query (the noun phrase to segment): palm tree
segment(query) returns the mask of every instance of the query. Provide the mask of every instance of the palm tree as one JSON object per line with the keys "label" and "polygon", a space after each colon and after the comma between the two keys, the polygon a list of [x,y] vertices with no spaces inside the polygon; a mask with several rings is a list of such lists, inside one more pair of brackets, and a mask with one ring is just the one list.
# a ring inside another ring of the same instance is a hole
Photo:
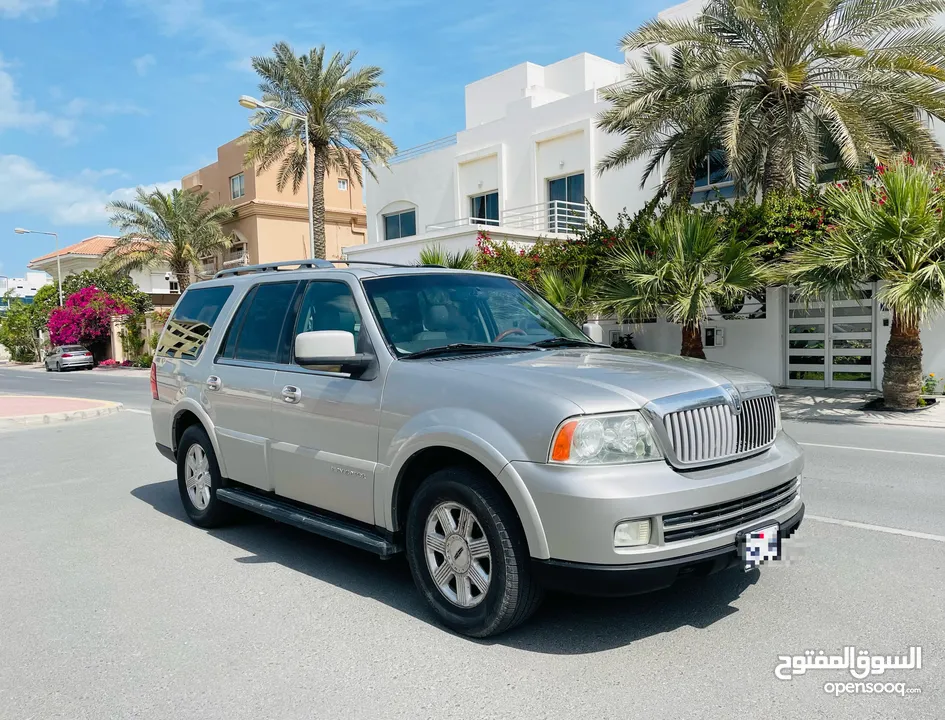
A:
{"label": "palm tree", "polygon": [[[264,103],[307,117],[309,142],[312,148],[314,237],[316,257],[325,258],[325,208],[324,185],[326,170],[336,170],[362,181],[361,161],[374,178],[374,163],[385,163],[397,151],[394,143],[387,135],[367,122],[385,122],[386,118],[378,108],[386,102],[380,93],[382,69],[375,66],[352,68],[357,52],[336,53],[326,61],[324,45],[313,49],[307,54],[298,57],[287,43],[281,42],[273,46],[273,57],[252,57],[252,65],[262,80],[259,86]],[[257,174],[279,162],[277,186],[280,191],[291,181],[295,193],[304,182],[307,162],[302,121],[271,110],[260,110],[251,117],[252,128],[242,136],[247,148],[245,158],[247,164],[258,163]]]}
{"label": "palm tree", "polygon": [[765,284],[763,272],[756,258],[757,251],[744,242],[720,237],[719,220],[702,211],[669,210],[661,218],[651,221],[646,230],[644,244],[627,246],[617,250],[606,268],[608,279],[601,289],[599,305],[602,310],[615,312],[618,317],[639,318],[664,313],[669,320],[682,326],[681,355],[705,359],[700,326],[710,307],[729,305]]}
{"label": "palm tree", "polygon": [[202,257],[227,249],[231,241],[221,226],[236,217],[235,209],[225,205],[205,208],[209,194],[205,191],[173,189],[168,195],[156,188],[149,192],[139,186],[135,201],[117,201],[109,204],[108,208],[112,213],[110,223],[121,231],[122,235],[105,257],[104,267],[116,272],[168,264],[182,291],[191,283],[191,269],[197,274]]}
{"label": "palm tree", "polygon": [[420,252],[418,265],[425,266],[437,266],[454,269],[472,270],[476,265],[476,254],[474,250],[469,248],[454,252],[448,251],[438,244],[434,244],[423,248]]}
{"label": "palm tree", "polygon": [[863,281],[883,281],[876,297],[892,312],[891,331],[884,364],[883,389],[885,404],[894,409],[916,408],[922,382],[922,350],[919,327],[923,320],[945,310],[945,200],[939,190],[943,179],[928,168],[908,161],[897,161],[874,182],[856,185],[850,188],[832,187],[826,192],[825,203],[839,216],[836,224],[821,243],[803,248],[785,260],[785,274],[802,296],[822,297],[829,293],[850,292]]}
{"label": "palm tree", "polygon": [[710,0],[694,20],[652,20],[622,39],[623,50],[642,53],[642,62],[629,81],[605,93],[614,105],[599,118],[600,127],[624,135],[624,145],[601,162],[602,171],[650,154],[650,171],[658,160],[682,146],[682,167],[694,157],[687,151],[711,139],[724,154],[731,177],[747,187],[786,191],[809,186],[830,149],[837,149],[841,166],[854,171],[870,160],[886,162],[905,150],[921,161],[939,160],[943,154],[927,124],[928,117],[945,118],[945,30],[934,22],[945,9],[945,0]]}
{"label": "palm tree", "polygon": [[[717,131],[717,118],[722,115],[725,92],[721,89],[711,93],[694,94],[688,80],[697,70],[693,56],[686,49],[671,53],[646,53],[630,83],[607,87],[601,90],[602,98],[611,102],[611,106],[599,115],[598,124],[601,128],[624,137],[624,142],[604,157],[598,168],[599,173],[640,160],[646,160],[639,185],[643,189],[655,171],[661,170],[662,179],[655,195],[658,200],[668,196],[673,204],[688,203],[692,195],[697,175],[706,168],[706,158],[714,152],[718,155],[721,139]],[[665,96],[663,103],[643,109],[637,114],[629,111],[654,94]]]}
{"label": "palm tree", "polygon": [[545,298],[573,322],[580,326],[584,324],[593,308],[596,297],[597,288],[584,264],[558,270],[555,268],[542,270],[539,276],[540,284]]}

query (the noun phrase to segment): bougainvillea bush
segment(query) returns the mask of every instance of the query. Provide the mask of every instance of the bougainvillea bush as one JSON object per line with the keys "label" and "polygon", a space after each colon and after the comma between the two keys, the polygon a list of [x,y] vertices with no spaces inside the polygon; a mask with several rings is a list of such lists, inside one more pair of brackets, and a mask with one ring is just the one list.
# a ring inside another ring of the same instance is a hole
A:
{"label": "bougainvillea bush", "polygon": [[63,307],[54,309],[49,317],[48,326],[51,341],[53,345],[79,344],[84,345],[91,345],[108,338],[110,331],[110,317],[117,315],[125,315],[131,312],[130,307],[96,287],[86,287],[69,296],[66,300]]}

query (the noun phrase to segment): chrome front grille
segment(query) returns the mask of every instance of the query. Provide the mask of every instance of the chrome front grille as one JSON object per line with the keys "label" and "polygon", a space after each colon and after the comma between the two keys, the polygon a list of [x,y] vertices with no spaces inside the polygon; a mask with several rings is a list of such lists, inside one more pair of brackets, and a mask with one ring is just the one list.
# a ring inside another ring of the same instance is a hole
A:
{"label": "chrome front grille", "polygon": [[664,542],[671,542],[709,535],[746,525],[772,514],[794,502],[799,492],[799,478],[795,478],[774,488],[736,500],[686,511],[665,515],[662,519]]}
{"label": "chrome front grille", "polygon": [[663,419],[664,427],[676,458],[680,464],[702,464],[714,461],[722,461],[764,448],[774,442],[777,425],[777,407],[773,394],[744,399],[740,413],[734,413],[730,405],[722,403],[667,413]]}

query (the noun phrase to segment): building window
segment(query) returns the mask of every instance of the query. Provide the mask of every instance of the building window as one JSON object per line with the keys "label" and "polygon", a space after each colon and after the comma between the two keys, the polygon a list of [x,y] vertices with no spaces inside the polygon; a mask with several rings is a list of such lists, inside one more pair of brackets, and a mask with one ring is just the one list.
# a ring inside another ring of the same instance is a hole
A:
{"label": "building window", "polygon": [[180,294],[180,288],[178,280],[175,278],[170,280],[169,281],[169,293],[174,294]]}
{"label": "building window", "polygon": [[348,180],[345,178],[339,178],[337,182],[337,186],[339,191],[347,192],[348,188]]}
{"label": "building window", "polygon": [[404,212],[386,215],[384,217],[384,226],[385,240],[391,240],[416,235],[416,210],[410,210]]}
{"label": "building window", "polygon": [[694,190],[691,200],[692,204],[699,204],[712,200],[732,198],[738,195],[737,187],[728,172],[727,162],[723,150],[717,150],[710,152],[704,163],[695,174]]}
{"label": "building window", "polygon": [[498,210],[498,192],[492,192],[486,194],[470,197],[470,215],[471,221],[475,224],[492,225],[497,226],[499,217]]}
{"label": "building window", "polygon": [[580,173],[569,176],[548,180],[549,218],[549,231],[554,232],[567,232],[582,229],[586,223],[585,189],[584,174]]}
{"label": "building window", "polygon": [[231,177],[230,179],[231,199],[236,199],[244,196],[245,192],[244,181],[244,173],[239,174]]}

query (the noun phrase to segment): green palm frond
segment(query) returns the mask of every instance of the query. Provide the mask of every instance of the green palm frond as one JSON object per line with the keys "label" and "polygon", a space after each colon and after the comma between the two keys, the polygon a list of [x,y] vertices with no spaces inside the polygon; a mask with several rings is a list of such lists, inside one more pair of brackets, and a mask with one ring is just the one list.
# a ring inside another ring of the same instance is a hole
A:
{"label": "green palm frond", "polygon": [[732,177],[746,188],[760,183],[764,191],[802,189],[813,183],[827,143],[838,147],[842,166],[854,171],[870,160],[886,162],[905,150],[924,162],[942,162],[944,153],[925,123],[928,118],[945,119],[945,32],[934,19],[945,10],[945,0],[707,0],[700,15],[690,21],[656,20],[623,38],[623,49],[642,52],[624,84],[601,94],[611,104],[598,117],[598,127],[621,136],[622,143],[600,163],[601,172],[646,158],[650,170],[653,157],[665,158],[708,137],[726,152]]}
{"label": "green palm frond", "polygon": [[738,298],[762,286],[764,279],[762,266],[757,259],[757,253],[744,242],[721,237],[718,219],[698,211],[674,210],[651,222],[646,231],[647,244],[626,246],[617,250],[608,265],[605,281],[598,294],[598,307],[603,311],[615,312],[620,317],[636,318],[664,313],[669,320],[689,328],[697,328],[713,305]]}
{"label": "green palm frond", "polygon": [[227,249],[231,242],[222,225],[236,218],[235,210],[226,205],[205,207],[210,194],[204,191],[174,189],[168,194],[156,188],[151,191],[138,187],[135,201],[117,201],[109,204],[110,223],[122,233],[113,247],[104,257],[104,266],[114,271],[125,271],[168,264],[176,270],[198,267],[201,257]]}

